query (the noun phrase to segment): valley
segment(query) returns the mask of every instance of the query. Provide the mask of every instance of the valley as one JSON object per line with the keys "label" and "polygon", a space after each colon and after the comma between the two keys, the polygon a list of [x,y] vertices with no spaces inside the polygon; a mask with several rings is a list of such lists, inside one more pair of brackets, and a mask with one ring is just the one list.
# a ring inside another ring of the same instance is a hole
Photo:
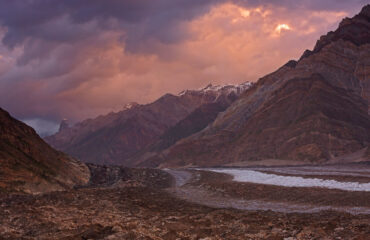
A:
{"label": "valley", "polygon": [[[158,11],[151,1],[106,1],[103,6],[101,1],[55,1],[47,12],[39,11],[48,1],[8,1],[6,5],[17,13],[12,15],[0,10],[0,54],[0,64],[6,62],[6,67],[0,66],[0,97],[9,98],[0,107],[0,239],[21,240],[36,239],[85,240],[90,239],[191,240],[252,239],[265,240],[370,240],[370,5],[363,6],[356,16],[338,19],[348,15],[343,6],[349,3],[341,1],[340,12],[312,9],[313,4],[322,9],[329,7],[299,1],[283,11],[284,5],[276,7],[275,3],[259,4],[247,11],[241,1],[222,3],[218,1],[160,1],[167,11]],[[254,77],[253,62],[243,62],[238,52],[246,47],[248,54],[254,47],[238,40],[246,25],[252,17],[263,23],[252,37],[262,42],[268,38],[271,45],[288,44],[289,51],[296,46],[289,43],[295,34],[297,47],[309,34],[318,34],[335,24],[337,28],[318,38],[312,50],[303,50],[298,60],[288,60],[286,52],[270,46],[249,58],[264,65],[267,58],[287,62],[273,72],[258,79]],[[220,31],[201,34],[204,29],[188,25],[206,21],[212,29],[216,26],[228,29],[226,36],[208,43],[212,50],[197,46],[199,41],[207,41]],[[302,8],[313,15],[301,22],[302,31],[298,31],[298,25],[283,23],[301,14]],[[237,39],[226,47],[220,47],[219,42],[229,42],[229,31],[237,31]],[[201,85],[206,80],[213,83],[196,89],[186,89],[176,94],[173,89]],[[281,22],[264,22],[270,15],[283,12]],[[239,18],[228,19],[224,15],[237,13]],[[220,52],[221,59],[213,62],[213,54]],[[72,52],[82,54],[74,59],[69,56]],[[133,98],[141,100],[141,104],[129,101]],[[69,124],[66,116],[71,116],[74,124]],[[324,22],[332,16],[334,22]],[[31,57],[40,51],[42,56]],[[208,20],[224,16],[214,22]],[[170,17],[174,23],[166,25]],[[178,46],[186,42],[184,50]],[[64,25],[63,31],[54,31]],[[5,90],[15,88],[15,93]]]}
{"label": "valley", "polygon": [[[71,190],[35,195],[14,194],[10,195],[0,194],[0,239],[157,239],[226,239],[334,239],[338,237],[345,239],[366,239],[370,232],[370,217],[369,192],[333,190],[318,188],[284,187],[251,183],[240,183],[233,181],[231,175],[204,170],[184,169],[133,169],[92,165],[88,165],[92,176],[88,184]],[[353,168],[351,173],[356,173],[358,169]]]}

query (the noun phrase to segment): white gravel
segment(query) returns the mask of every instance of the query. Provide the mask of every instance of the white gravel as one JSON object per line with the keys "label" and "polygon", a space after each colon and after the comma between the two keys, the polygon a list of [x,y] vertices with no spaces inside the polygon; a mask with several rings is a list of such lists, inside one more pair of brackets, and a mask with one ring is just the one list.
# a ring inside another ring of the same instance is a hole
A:
{"label": "white gravel", "polygon": [[206,169],[215,172],[230,174],[235,178],[232,180],[239,182],[248,182],[252,183],[274,185],[278,186],[291,187],[317,187],[333,189],[338,189],[348,191],[361,191],[370,192],[370,183],[348,182],[340,182],[333,180],[328,180],[313,178],[305,178],[294,176],[282,176],[273,174],[269,174],[251,170],[241,169]]}

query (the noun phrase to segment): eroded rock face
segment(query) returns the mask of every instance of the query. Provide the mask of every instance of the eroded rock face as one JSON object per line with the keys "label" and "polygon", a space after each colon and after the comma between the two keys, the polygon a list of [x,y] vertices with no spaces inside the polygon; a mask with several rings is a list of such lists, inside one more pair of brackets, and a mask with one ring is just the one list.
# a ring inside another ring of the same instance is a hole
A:
{"label": "eroded rock face", "polygon": [[31,193],[40,193],[57,190],[62,190],[70,188],[76,185],[84,184],[88,182],[90,175],[87,166],[68,156],[52,148],[40,138],[32,128],[13,118],[5,111],[0,108],[0,191],[10,192],[17,191]]}
{"label": "eroded rock face", "polygon": [[[178,140],[204,128],[210,122],[215,118],[218,112],[224,109],[237,99],[238,96],[251,86],[250,82],[238,85],[214,86],[210,85],[202,89],[184,91],[177,95],[167,94],[151,104],[143,105],[133,105],[123,111],[116,113],[112,113],[92,119],[86,120],[71,127],[63,129],[56,134],[44,139],[54,147],[86,162],[102,164],[113,164],[136,165],[130,162],[135,160],[130,159],[146,147],[160,140],[160,136],[164,134],[171,135],[166,143],[171,145]],[[199,108],[213,103],[219,107],[210,109],[213,111],[211,120],[207,115],[197,115],[204,119],[195,118],[197,119],[187,121],[187,126],[194,125],[190,131],[182,132],[178,134],[166,133],[182,120],[191,114]],[[189,123],[189,121],[197,121],[193,123]]]}
{"label": "eroded rock face", "polygon": [[[202,131],[179,142],[160,154],[153,157],[147,162],[155,162],[155,166],[177,166],[192,165],[209,166],[234,162],[255,161],[270,159],[299,160],[303,163],[317,162],[325,162],[338,156],[358,151],[368,147],[370,143],[370,120],[369,116],[370,104],[370,14],[370,5],[364,7],[361,13],[350,19],[345,19],[336,31],[322,37],[317,43],[313,51],[306,51],[298,62],[291,61],[275,72],[262,78],[250,89],[224,112],[218,116],[212,124]],[[362,160],[368,160],[366,154]]]}

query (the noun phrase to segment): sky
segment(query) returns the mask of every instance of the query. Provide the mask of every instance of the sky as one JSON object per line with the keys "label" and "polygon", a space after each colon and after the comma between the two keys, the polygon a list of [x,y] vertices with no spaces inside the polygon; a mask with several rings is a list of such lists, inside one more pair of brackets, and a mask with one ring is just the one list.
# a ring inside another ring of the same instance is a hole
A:
{"label": "sky", "polygon": [[273,71],[291,59],[298,59],[305,49],[312,49],[320,36],[331,30],[335,30],[342,19],[347,16],[353,17],[369,0],[184,0],[0,0],[0,106],[21,120],[32,126],[43,136],[55,132],[61,119],[68,118],[72,123],[113,111],[120,111],[128,102],[149,103],[166,93],[176,94],[185,89],[195,89],[211,84],[239,83],[247,81],[256,81],[261,77]]}

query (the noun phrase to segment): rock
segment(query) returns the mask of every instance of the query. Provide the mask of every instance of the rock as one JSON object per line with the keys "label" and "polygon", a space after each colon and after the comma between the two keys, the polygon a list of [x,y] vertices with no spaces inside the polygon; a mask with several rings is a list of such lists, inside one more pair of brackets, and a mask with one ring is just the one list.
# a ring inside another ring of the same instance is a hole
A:
{"label": "rock", "polygon": [[122,227],[118,225],[114,225],[116,226],[113,226],[112,230],[113,232],[117,232],[117,233],[122,231]]}

